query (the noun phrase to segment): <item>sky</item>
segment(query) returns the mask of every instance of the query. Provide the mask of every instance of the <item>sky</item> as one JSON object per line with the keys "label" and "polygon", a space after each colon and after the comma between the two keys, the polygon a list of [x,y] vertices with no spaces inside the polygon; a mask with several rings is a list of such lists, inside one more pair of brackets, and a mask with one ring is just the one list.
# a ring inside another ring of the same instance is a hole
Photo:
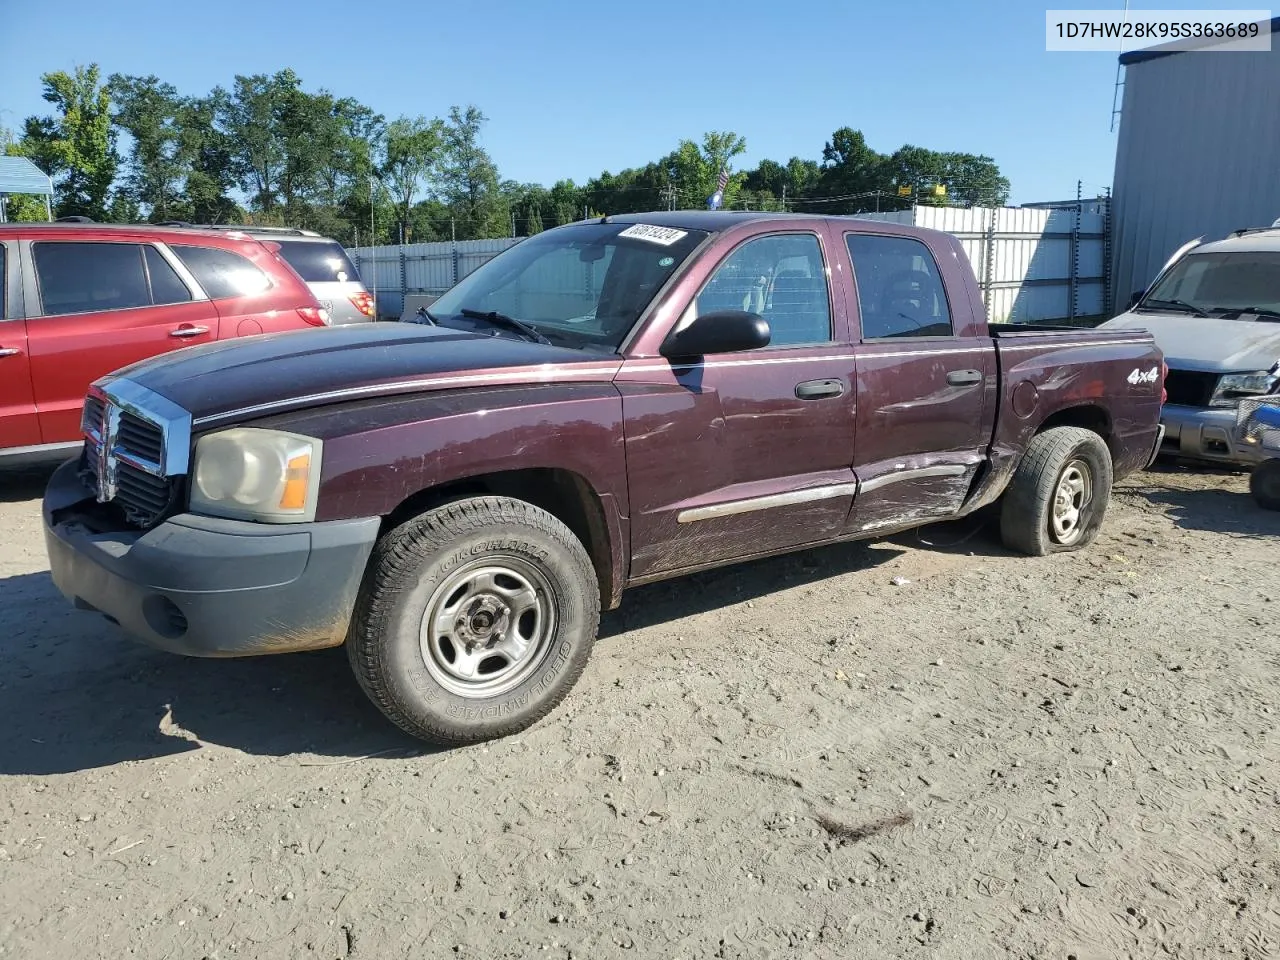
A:
{"label": "sky", "polygon": [[[1090,197],[1111,183],[1115,146],[1111,123],[1117,64],[1115,53],[1045,52],[1045,6],[1018,0],[897,0],[893,3],[844,0],[701,2],[697,0],[486,0],[469,4],[462,0],[217,0],[61,0],[56,4],[0,0],[0,125],[17,130],[26,116],[48,112],[41,95],[40,74],[97,62],[104,73],[154,74],[191,96],[232,84],[234,76],[293,68],[306,87],[351,96],[386,116],[445,116],[454,104],[475,104],[489,117],[483,140],[504,179],[547,184],[645,164],[709,130],[733,130],[747,139],[738,169],[795,156],[820,160],[823,145],[841,125],[862,130],[871,148],[887,154],[903,144],[989,155],[1012,182],[1012,204],[1074,198],[1079,180]],[[1155,9],[1230,9],[1241,4],[1158,0]],[[1093,9],[1123,6],[1094,0]]]}

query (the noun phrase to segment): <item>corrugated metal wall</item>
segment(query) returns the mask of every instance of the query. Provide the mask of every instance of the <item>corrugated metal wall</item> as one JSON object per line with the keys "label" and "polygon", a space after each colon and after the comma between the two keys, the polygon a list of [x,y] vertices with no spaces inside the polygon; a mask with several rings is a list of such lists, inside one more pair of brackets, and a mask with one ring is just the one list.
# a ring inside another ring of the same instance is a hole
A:
{"label": "corrugated metal wall", "polygon": [[978,279],[991,322],[1027,323],[1103,315],[1107,293],[1107,200],[1088,200],[1073,205],[1048,208],[957,208],[918,206],[908,211],[860,215],[865,219],[904,223],[948,232],[960,240]]}
{"label": "corrugated metal wall", "polygon": [[1177,246],[1200,235],[1213,240],[1242,227],[1269,225],[1280,216],[1280,173],[1275,162],[1280,155],[1280,36],[1273,35],[1271,52],[1211,52],[1179,53],[1126,65],[1115,169],[1113,220],[1115,313],[1122,309],[1132,291],[1145,287]]}
{"label": "corrugated metal wall", "polygon": [[[1040,322],[1103,314],[1106,295],[1106,239],[1107,200],[1100,200],[1050,208],[947,208],[920,206],[904,211],[862,215],[866,219],[912,224],[951,233],[960,240],[978,278],[991,322]],[[439,295],[489,259],[520,241],[512,238],[357,248],[348,250],[366,285],[376,293],[379,317],[396,318],[402,314],[405,294]],[[580,263],[567,264],[563,290],[576,289],[585,282]]]}
{"label": "corrugated metal wall", "polygon": [[348,248],[348,252],[356,266],[364,283],[376,295],[378,316],[385,318],[398,318],[402,313],[405,293],[438,295],[494,256],[518,242],[514,237],[454,242],[450,241],[392,246]]}

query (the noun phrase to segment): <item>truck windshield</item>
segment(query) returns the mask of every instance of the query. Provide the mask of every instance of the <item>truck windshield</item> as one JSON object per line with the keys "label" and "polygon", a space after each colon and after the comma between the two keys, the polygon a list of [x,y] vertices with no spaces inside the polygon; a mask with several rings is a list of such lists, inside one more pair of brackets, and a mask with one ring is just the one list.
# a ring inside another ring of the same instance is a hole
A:
{"label": "truck windshield", "polygon": [[565,226],[525,239],[472,272],[428,307],[431,319],[443,326],[493,333],[494,326],[477,319],[477,314],[498,314],[519,320],[556,345],[614,353],[657,292],[706,237],[707,232],[641,224],[612,224],[595,222]]}
{"label": "truck windshield", "polygon": [[1280,316],[1280,251],[1249,251],[1188,254],[1172,267],[1166,275],[1154,285],[1138,306],[1139,311],[1164,312],[1184,312],[1190,315],[1211,316],[1250,314],[1266,317]]}

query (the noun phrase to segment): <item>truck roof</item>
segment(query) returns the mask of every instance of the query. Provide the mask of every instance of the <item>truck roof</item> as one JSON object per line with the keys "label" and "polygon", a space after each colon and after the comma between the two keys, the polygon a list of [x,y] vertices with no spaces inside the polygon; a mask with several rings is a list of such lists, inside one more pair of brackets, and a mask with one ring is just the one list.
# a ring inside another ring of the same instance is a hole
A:
{"label": "truck roof", "polygon": [[1260,228],[1256,229],[1239,231],[1224,239],[1207,242],[1194,248],[1191,253],[1236,253],[1266,251],[1280,251],[1280,228]]}
{"label": "truck roof", "polygon": [[[716,233],[744,224],[766,221],[785,223],[799,223],[846,222],[850,220],[865,224],[875,224],[874,229],[896,234],[921,236],[936,235],[941,231],[891,221],[871,220],[852,215],[828,215],[791,212],[678,210],[644,212],[610,215],[605,219],[612,223],[639,223]],[[594,218],[588,222],[600,222]]]}

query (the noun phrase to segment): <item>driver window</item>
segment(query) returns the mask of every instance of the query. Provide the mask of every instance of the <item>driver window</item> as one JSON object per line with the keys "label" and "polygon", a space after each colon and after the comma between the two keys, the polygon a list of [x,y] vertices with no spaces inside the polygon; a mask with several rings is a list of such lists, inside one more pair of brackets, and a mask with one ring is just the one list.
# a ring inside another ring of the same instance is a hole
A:
{"label": "driver window", "polygon": [[863,339],[952,336],[953,328],[945,292],[932,254],[923,242],[910,238],[848,233],[846,241],[852,262],[858,296]]}
{"label": "driver window", "polygon": [[717,269],[695,301],[697,315],[723,310],[741,310],[760,315],[768,321],[771,333],[770,347],[780,347],[831,342],[831,315],[827,282],[821,248],[816,236],[809,234],[784,234],[754,239],[737,248]]}

